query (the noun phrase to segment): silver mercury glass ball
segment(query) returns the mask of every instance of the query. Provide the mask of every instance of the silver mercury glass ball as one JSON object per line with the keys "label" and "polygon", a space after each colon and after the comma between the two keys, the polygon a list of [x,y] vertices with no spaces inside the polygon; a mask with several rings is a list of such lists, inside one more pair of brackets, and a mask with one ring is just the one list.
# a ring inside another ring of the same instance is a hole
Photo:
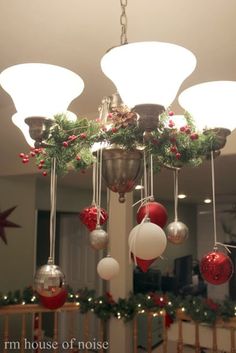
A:
{"label": "silver mercury glass ball", "polygon": [[46,265],[41,266],[36,272],[34,279],[34,288],[39,295],[46,297],[52,297],[56,296],[62,292],[65,291],[66,285],[65,276],[60,267],[56,265],[49,261]]}
{"label": "silver mercury glass ball", "polygon": [[98,250],[100,250],[106,248],[108,243],[108,233],[104,230],[100,227],[102,226],[97,225],[96,228],[96,229],[91,232],[90,231],[89,237],[90,243],[93,249]]}
{"label": "silver mercury glass ball", "polygon": [[176,245],[181,244],[188,238],[189,231],[187,226],[182,222],[178,221],[173,221],[175,222],[171,222],[166,228],[165,231],[168,241]]}

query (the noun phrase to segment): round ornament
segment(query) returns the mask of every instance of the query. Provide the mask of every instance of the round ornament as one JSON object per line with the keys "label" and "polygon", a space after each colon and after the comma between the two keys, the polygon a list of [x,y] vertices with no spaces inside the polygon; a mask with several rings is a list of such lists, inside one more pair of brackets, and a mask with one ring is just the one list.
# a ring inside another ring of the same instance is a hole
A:
{"label": "round ornament", "polygon": [[108,243],[108,236],[107,232],[100,227],[101,226],[96,226],[96,229],[91,232],[90,231],[89,237],[90,243],[93,249],[98,250],[105,249]]}
{"label": "round ornament", "polygon": [[65,303],[67,295],[65,277],[63,273],[59,267],[53,264],[49,263],[48,264],[41,266],[37,271],[34,278],[34,288],[39,295],[41,303],[47,307],[47,303],[53,305],[53,309],[61,307]]}
{"label": "round ornament", "polygon": [[153,201],[151,202],[146,203],[148,204],[143,205],[138,209],[136,217],[137,223],[141,223],[146,214],[148,214],[148,218],[149,216],[151,222],[161,227],[162,229],[166,225],[167,219],[168,217],[166,208],[161,204],[157,202]]}
{"label": "round ornament", "polygon": [[173,221],[175,222],[172,222],[167,226],[165,230],[168,241],[176,245],[181,244],[188,238],[189,231],[187,226],[182,222],[178,221]]}
{"label": "round ornament", "polygon": [[110,256],[108,256],[100,260],[97,266],[97,271],[100,277],[105,280],[110,280],[116,276],[118,275],[120,266],[119,265],[119,264],[115,259]]}
{"label": "round ornament", "polygon": [[[95,230],[97,223],[97,216],[98,208],[95,206],[90,206],[85,208],[80,212],[79,216],[82,223],[87,227],[90,232],[94,230]],[[100,218],[99,222],[101,226],[102,225],[107,221],[108,217],[108,215],[105,209],[101,208],[100,211]]]}
{"label": "round ornament", "polygon": [[45,307],[49,309],[54,310],[59,308],[63,306],[66,301],[67,297],[68,294],[66,289],[64,288],[58,295],[51,297],[50,297],[39,295],[39,299],[41,304]]}
{"label": "round ornament", "polygon": [[166,236],[162,228],[155,224],[150,222],[151,221],[147,220],[146,221],[134,227],[131,231],[129,235],[129,247],[134,256],[138,257],[144,260],[151,260],[160,256],[164,251],[166,247],[167,243]]}
{"label": "round ornament", "polygon": [[200,271],[202,275],[203,279],[210,283],[215,285],[219,285],[224,283],[228,281],[231,277],[233,273],[233,265],[231,259],[225,254],[221,252],[217,251],[212,251],[206,255],[201,259],[200,266]]}
{"label": "round ornament", "polygon": [[152,264],[153,263],[155,262],[157,258],[152,259],[148,260],[145,260],[138,257],[137,258],[136,256],[134,260],[134,255],[131,252],[131,257],[133,261],[136,260],[137,265],[141,270],[143,272],[147,272],[149,268]]}

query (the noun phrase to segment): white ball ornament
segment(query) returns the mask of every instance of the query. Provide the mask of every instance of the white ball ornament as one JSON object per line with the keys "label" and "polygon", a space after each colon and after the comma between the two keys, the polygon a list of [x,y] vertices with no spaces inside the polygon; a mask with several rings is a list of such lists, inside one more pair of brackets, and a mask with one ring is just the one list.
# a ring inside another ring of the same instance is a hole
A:
{"label": "white ball ornament", "polygon": [[97,271],[100,277],[105,280],[110,280],[116,276],[118,275],[120,266],[119,267],[119,263],[115,259],[108,255],[104,258],[100,260],[97,266]]}
{"label": "white ball ornament", "polygon": [[161,256],[165,249],[167,244],[167,241],[165,233],[162,228],[155,224],[150,222],[151,221],[147,220],[146,221],[134,227],[131,231],[129,235],[129,246],[130,250],[135,256],[140,258],[144,260],[149,260]]}

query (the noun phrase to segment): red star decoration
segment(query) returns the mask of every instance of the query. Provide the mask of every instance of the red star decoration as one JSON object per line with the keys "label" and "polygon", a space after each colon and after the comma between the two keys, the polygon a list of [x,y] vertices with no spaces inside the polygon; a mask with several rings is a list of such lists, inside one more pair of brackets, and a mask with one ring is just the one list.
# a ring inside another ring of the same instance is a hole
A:
{"label": "red star decoration", "polygon": [[7,244],[7,240],[5,232],[5,228],[8,227],[12,227],[17,228],[22,226],[16,224],[12,222],[7,220],[8,216],[12,213],[17,206],[14,206],[2,212],[0,212],[0,236],[5,244]]}

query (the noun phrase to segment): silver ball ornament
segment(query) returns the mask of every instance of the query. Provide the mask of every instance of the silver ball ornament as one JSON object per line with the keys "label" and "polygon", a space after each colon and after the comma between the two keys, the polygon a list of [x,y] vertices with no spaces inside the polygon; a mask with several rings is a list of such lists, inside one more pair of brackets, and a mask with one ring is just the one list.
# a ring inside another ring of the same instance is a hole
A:
{"label": "silver ball ornament", "polygon": [[65,291],[66,285],[65,276],[60,267],[54,264],[49,262],[49,263],[40,267],[36,272],[34,279],[34,288],[39,295],[45,297],[53,297]]}
{"label": "silver ball ornament", "polygon": [[178,221],[174,221],[167,226],[165,230],[168,241],[176,245],[181,244],[188,238],[189,231],[187,226],[182,222]]}
{"label": "silver ball ornament", "polygon": [[90,232],[89,237],[90,243],[93,249],[98,250],[100,250],[106,248],[108,243],[108,235],[106,231],[104,230],[98,225],[94,231]]}

